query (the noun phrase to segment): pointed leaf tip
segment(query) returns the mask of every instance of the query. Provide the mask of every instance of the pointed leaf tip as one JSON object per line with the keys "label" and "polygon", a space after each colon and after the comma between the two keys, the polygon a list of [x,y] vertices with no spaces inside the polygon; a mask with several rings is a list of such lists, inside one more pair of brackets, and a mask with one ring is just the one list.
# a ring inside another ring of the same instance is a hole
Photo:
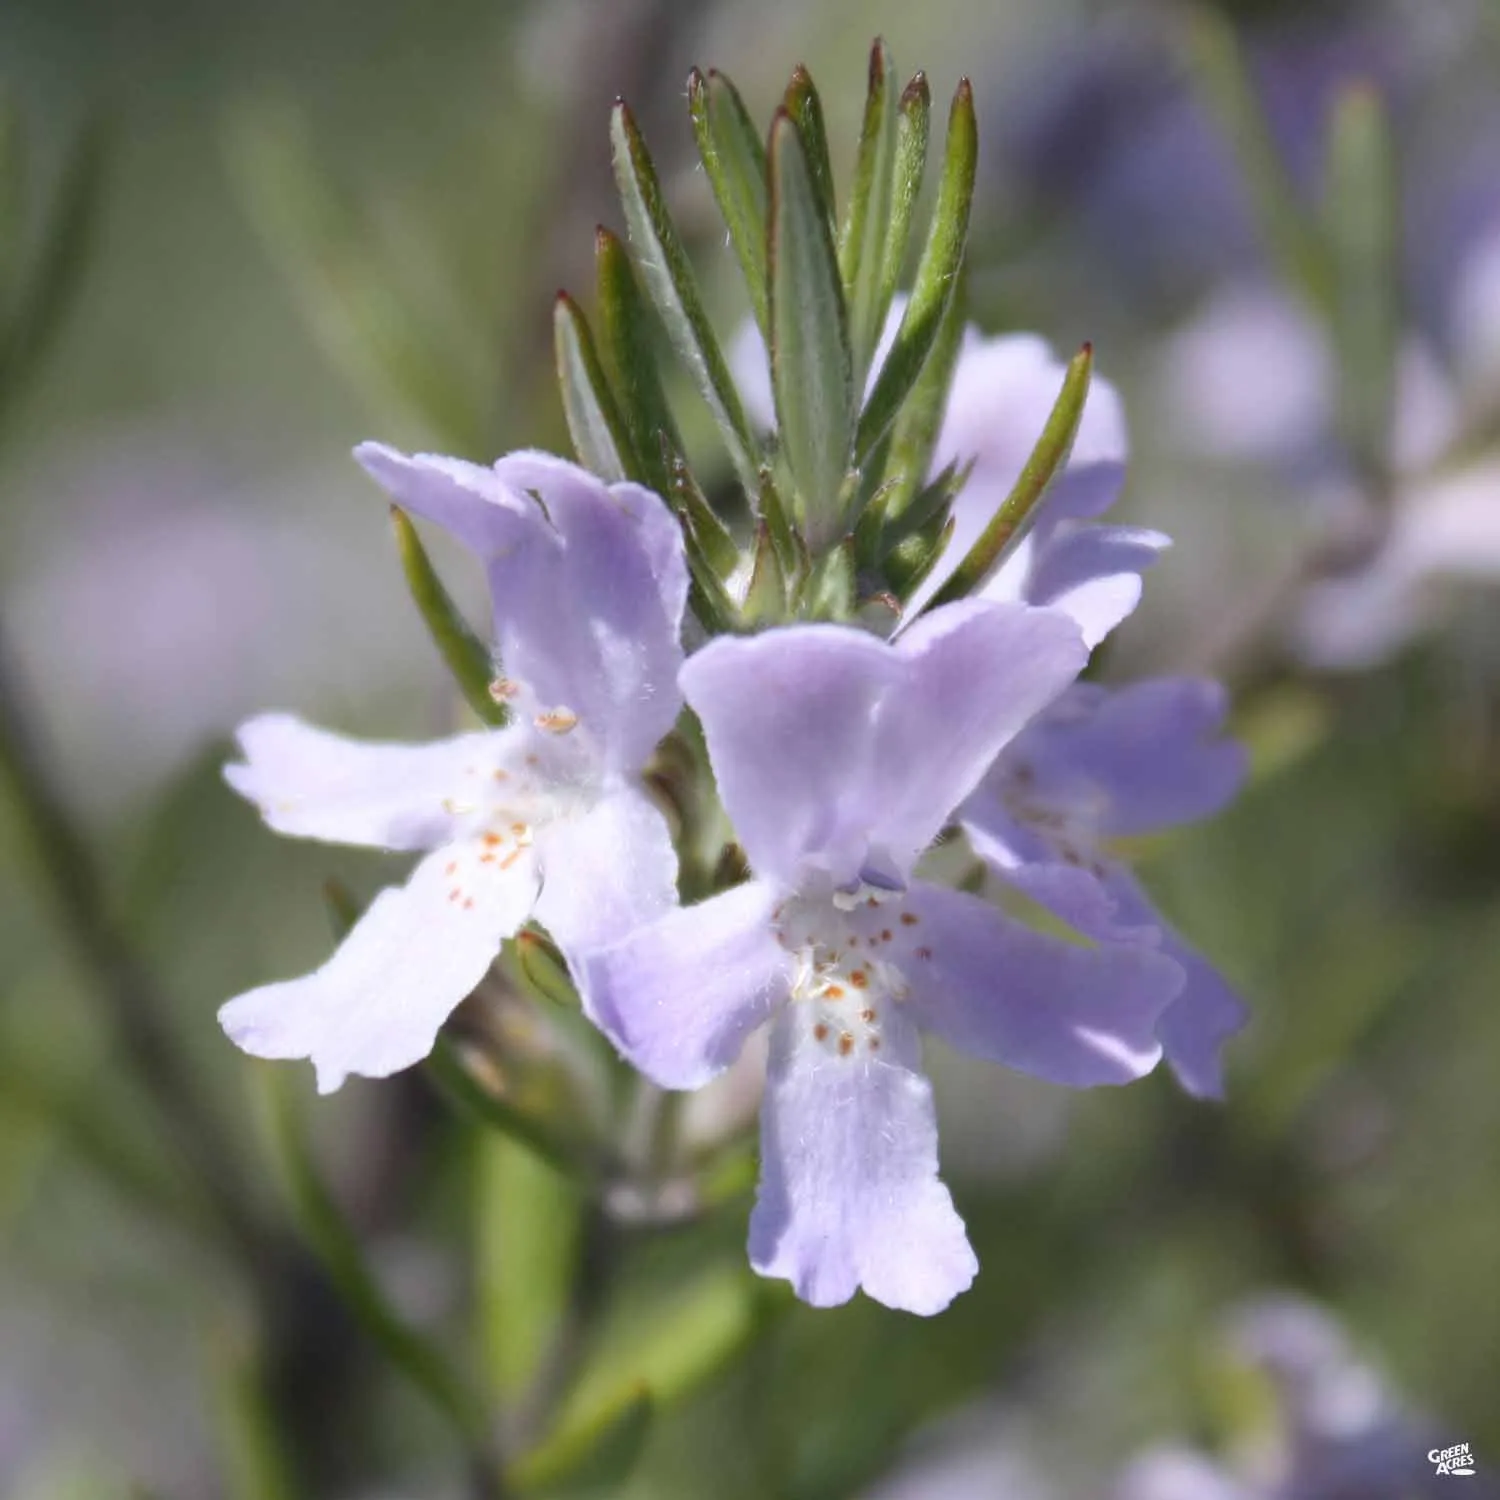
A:
{"label": "pointed leaf tip", "polygon": [[601,362],[588,321],[570,294],[560,292],[554,304],[554,339],[558,381],[565,418],[579,461],[609,484],[642,477],[641,467]]}
{"label": "pointed leaf tip", "polygon": [[905,403],[937,341],[944,318],[956,294],[966,254],[977,163],[978,138],[971,91],[961,80],[950,110],[943,169],[938,198],[906,311],[894,342],[860,418],[855,459],[860,466],[873,454]]}
{"label": "pointed leaf tip", "polygon": [[877,39],[870,58],[869,83],[848,210],[839,243],[839,263],[849,310],[850,337],[856,387],[860,387],[880,334],[889,298],[884,292],[888,239],[894,231],[905,236],[907,226],[898,223],[899,215],[893,212],[900,141],[900,107],[889,84],[894,65],[882,42]]}
{"label": "pointed leaf tip", "polygon": [[628,106],[620,99],[611,114],[612,164],[629,231],[631,255],[646,292],[661,319],[670,340],[716,420],[737,475],[750,494],[755,490],[759,465],[758,449],[726,362],[706,316],[693,272],[670,214],[649,152]]}
{"label": "pointed leaf tip", "polygon": [[816,194],[822,205],[831,230],[836,226],[836,198],[824,115],[819,94],[807,66],[799,63],[793,70],[783,101],[783,109],[792,116],[801,135]]}
{"label": "pointed leaf tip", "polygon": [[766,236],[766,152],[759,132],[731,79],[712,69],[706,79],[695,69],[689,80],[689,109],[699,153],[742,270],[752,310],[764,337],[768,336],[765,248]]}
{"label": "pointed leaf tip", "polygon": [[1085,343],[1067,367],[1063,383],[1047,421],[1011,491],[964,558],[925,608],[930,609],[968,596],[979,590],[1013,549],[1034,519],[1052,479],[1066,464],[1083,415],[1092,376],[1092,345]]}

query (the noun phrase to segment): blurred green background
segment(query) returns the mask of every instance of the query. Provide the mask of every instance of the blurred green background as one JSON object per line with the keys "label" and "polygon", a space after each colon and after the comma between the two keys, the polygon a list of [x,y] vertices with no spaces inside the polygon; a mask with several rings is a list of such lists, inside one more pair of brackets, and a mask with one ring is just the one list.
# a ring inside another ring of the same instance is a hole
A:
{"label": "blurred green background", "polygon": [[[1160,375],[1174,339],[1220,288],[1269,276],[1229,149],[1183,77],[1176,8],[1147,2],[613,0],[205,3],[9,0],[0,9],[0,84],[25,115],[35,193],[45,199],[73,131],[97,114],[107,147],[101,216],[77,302],[39,379],[6,399],[0,439],[3,611],[13,695],[60,797],[100,866],[108,917],[167,1002],[169,1047],[224,1135],[221,1185],[290,1260],[282,1326],[268,1329],[224,1255],[202,1239],[172,1162],[183,1151],[106,1000],[121,955],[82,953],[12,798],[0,803],[0,1494],[30,1500],[296,1494],[267,1467],[256,1381],[298,1417],[303,1493],[356,1497],[464,1494],[446,1427],[376,1356],[294,1252],[248,1064],[215,1025],[222,999],[327,951],[326,876],[367,895],[392,873],[387,861],[271,838],[217,776],[235,722],[265,707],[297,708],[345,731],[425,736],[452,723],[452,696],[403,588],[381,499],[344,455],[365,436],[485,458],[516,445],[566,445],[550,364],[552,294],[588,285],[594,223],[621,224],[608,172],[607,107],[622,92],[638,109],[726,335],[745,314],[692,152],[682,82],[694,62],[727,70],[763,119],[798,60],[819,80],[838,165],[849,162],[873,34],[946,99],[961,72],[973,78],[984,133],[972,311],[985,330],[1036,329],[1062,350],[1086,336],[1126,401],[1136,454],[1124,512],[1178,539],[1099,672],[1109,679],[1184,669],[1299,548],[1326,487],[1315,460],[1211,451]],[[984,1272],[947,1317],[918,1321],[865,1302],[824,1314],[761,1298],[742,1259],[745,1198],[694,1226],[635,1236],[626,1250],[619,1369],[648,1349],[664,1400],[626,1494],[643,1497],[836,1497],[869,1491],[926,1423],[978,1405],[1052,1488],[1026,1490],[994,1461],[956,1495],[1103,1495],[1129,1456],[1162,1442],[1237,1453],[1271,1423],[1272,1387],[1234,1354],[1225,1319],[1266,1294],[1301,1293],[1333,1315],[1412,1421],[1411,1454],[1463,1440],[1500,1460],[1500,646],[1493,589],[1446,588],[1434,626],[1360,671],[1314,670],[1289,651],[1274,610],[1232,668],[1255,781],[1228,814],[1145,852],[1145,876],[1180,927],[1244,989],[1255,1016],[1232,1050],[1227,1104],[1192,1104],[1167,1076],[1079,1098],[946,1055],[935,1058],[945,1166]],[[1498,209],[1500,29],[1480,0],[1389,4],[1236,6],[1292,176],[1308,181],[1336,80],[1370,76],[1390,99],[1402,168],[1407,324],[1457,382],[1446,292]],[[556,1191],[475,1140],[418,1075],[354,1083],[309,1111],[316,1154],[396,1305],[462,1351],[476,1342],[475,1281]],[[742,1326],[739,1358],[701,1373],[691,1351]],[[506,1218],[477,1212],[471,1184],[507,1172]],[[435,545],[457,593],[477,602],[479,579]],[[1238,400],[1254,404],[1267,381],[1250,344]]]}

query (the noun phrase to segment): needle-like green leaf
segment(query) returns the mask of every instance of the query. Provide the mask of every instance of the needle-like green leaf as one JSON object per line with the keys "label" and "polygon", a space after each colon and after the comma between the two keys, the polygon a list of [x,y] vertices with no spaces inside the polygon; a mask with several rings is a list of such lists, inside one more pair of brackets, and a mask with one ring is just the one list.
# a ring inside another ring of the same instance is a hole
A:
{"label": "needle-like green leaf", "polygon": [[770,275],[771,367],[782,450],[796,487],[797,512],[815,554],[838,537],[842,522],[842,488],[849,464],[854,398],[852,367],[842,287],[826,216],[816,190],[801,132],[792,116],[783,109],[773,123],[770,140],[770,212],[768,259]]}
{"label": "needle-like green leaf", "polygon": [[820,96],[806,67],[799,64],[793,71],[781,106],[795,121],[804,146],[815,193],[823,206],[830,234],[837,233],[837,213],[835,189],[825,122]]}
{"label": "needle-like green leaf", "polygon": [[568,294],[560,292],[554,305],[554,333],[556,366],[564,413],[572,442],[581,463],[608,483],[642,478],[642,471],[600,361],[588,323],[581,310]]}
{"label": "needle-like green leaf", "polygon": [[903,91],[899,101],[889,230],[886,237],[880,283],[877,326],[877,338],[901,278],[908,252],[915,210],[924,178],[929,136],[931,96],[925,73],[918,72]]}
{"label": "needle-like green leaf", "polygon": [[696,518],[709,508],[685,462],[680,459],[674,460],[668,497],[682,524],[690,578],[689,602],[700,623],[712,634],[734,632],[740,623],[738,610],[725,585],[725,578],[714,558],[722,558],[717,537],[712,531],[700,535]]}
{"label": "needle-like green leaf", "polygon": [[979,590],[1022,536],[1054,476],[1066,462],[1083,415],[1092,373],[1092,347],[1086,343],[1068,366],[1062,388],[1042,432],[1012,490],[958,566],[928,604],[929,609],[966,597]]}
{"label": "needle-like green leaf", "polygon": [[751,433],[740,398],[703,308],[695,279],[665,201],[656,172],[636,122],[622,100],[612,111],[611,136],[614,171],[628,226],[632,255],[647,293],[662,320],[670,340],[716,420],[735,469],[748,493],[755,494],[759,464],[757,444]]}
{"label": "needle-like green leaf", "polygon": [[1256,223],[1273,261],[1314,307],[1326,310],[1332,291],[1329,262],[1273,137],[1233,22],[1204,5],[1183,11],[1182,30],[1189,66],[1202,95],[1226,132],[1254,206]]}
{"label": "needle-like green leaf", "polygon": [[877,38],[870,55],[868,91],[849,206],[839,242],[839,267],[847,302],[855,383],[861,383],[877,342],[885,309],[881,305],[887,238],[891,230],[899,113],[892,59],[883,41]]}
{"label": "needle-like green leaf", "polygon": [[956,293],[965,256],[977,161],[977,128],[970,84],[961,80],[950,113],[943,174],[936,207],[907,308],[892,349],[884,363],[860,419],[856,444],[856,462],[861,464],[873,453],[906,401],[938,339],[946,314]]}
{"label": "needle-like green leaf", "polygon": [[669,479],[669,453],[682,453],[683,445],[663,389],[659,371],[659,326],[641,291],[624,244],[609,230],[601,226],[596,232],[596,266],[599,302],[599,354],[644,483],[661,495],[665,493]]}
{"label": "needle-like green leaf", "polygon": [[950,302],[927,360],[888,433],[882,461],[870,465],[892,489],[887,508],[889,517],[900,517],[929,474],[942,427],[954,372],[962,346],[965,321],[964,273]]}
{"label": "needle-like green leaf", "polygon": [[688,81],[688,98],[696,141],[707,175],[744,274],[754,316],[764,336],[768,336],[768,293],[766,271],[766,153],[762,138],[730,78],[712,69],[705,75],[694,69]]}
{"label": "needle-like green leaf", "polygon": [[766,521],[784,573],[790,580],[800,576],[808,560],[805,546],[792,521],[771,471],[769,467],[761,469],[757,510],[760,517]]}
{"label": "needle-like green leaf", "polygon": [[740,562],[739,548],[728,528],[713,509],[685,460],[675,454],[670,463],[667,492],[682,515],[683,523],[702,550],[707,563],[720,578],[728,579]]}
{"label": "needle-like green leaf", "polygon": [[1400,333],[1399,215],[1394,151],[1386,111],[1377,93],[1370,86],[1353,85],[1341,94],[1334,108],[1326,173],[1325,232],[1333,267],[1332,324],[1340,374],[1340,422],[1345,442],[1365,477],[1378,486],[1390,460],[1390,431]]}
{"label": "needle-like green leaf", "polygon": [[391,516],[401,563],[411,596],[438,650],[469,705],[483,722],[497,726],[505,724],[507,717],[505,707],[491,695],[490,687],[497,677],[497,667],[487,647],[463,618],[435,571],[413,523],[403,511],[393,505]]}

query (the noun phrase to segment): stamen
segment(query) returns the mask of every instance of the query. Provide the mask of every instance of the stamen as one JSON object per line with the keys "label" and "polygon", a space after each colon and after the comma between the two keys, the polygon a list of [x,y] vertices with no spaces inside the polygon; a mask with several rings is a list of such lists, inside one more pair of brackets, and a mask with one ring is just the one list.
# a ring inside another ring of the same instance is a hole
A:
{"label": "stamen", "polygon": [[537,714],[534,720],[536,727],[548,733],[559,735],[567,734],[575,728],[579,722],[578,715],[566,707],[559,707]]}

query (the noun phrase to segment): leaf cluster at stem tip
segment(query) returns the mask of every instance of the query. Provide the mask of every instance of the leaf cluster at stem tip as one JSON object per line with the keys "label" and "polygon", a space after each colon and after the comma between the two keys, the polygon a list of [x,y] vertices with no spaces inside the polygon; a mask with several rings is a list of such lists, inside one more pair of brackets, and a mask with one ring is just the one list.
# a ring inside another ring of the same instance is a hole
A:
{"label": "leaf cluster at stem tip", "polygon": [[[808,70],[797,66],[764,132],[727,74],[693,69],[686,88],[691,131],[745,290],[747,310],[768,362],[770,410],[754,411],[707,316],[703,294],[651,153],[628,103],[616,101],[609,122],[611,153],[626,233],[597,228],[592,308],[564,290],[553,305],[555,357],[562,408],[578,460],[606,482],[638,481],[663,497],[680,522],[689,568],[690,609],[708,634],[751,631],[794,620],[838,620],[888,632],[941,560],[953,568],[933,599],[942,604],[981,589],[1022,537],[1053,476],[1067,460],[1088,391],[1092,355],[1086,347],[1069,367],[1054,410],[1015,486],[964,557],[943,557],[955,529],[951,510],[973,464],[961,458],[937,468],[937,442],[964,338],[966,259],[978,150],[975,105],[967,79],[954,89],[934,180],[928,182],[931,89],[921,71],[902,84],[887,46],[878,38],[870,50],[867,91],[847,191],[839,201],[821,98]],[[504,717],[488,694],[499,669],[445,595],[408,520],[394,518],[407,579],[426,624],[471,707],[488,723]],[[685,389],[696,395],[719,438],[719,458],[700,469],[683,436],[695,430],[674,401]],[[926,185],[933,203],[920,236],[917,209]]]}
{"label": "leaf cluster at stem tip", "polygon": [[[745,287],[746,304],[767,356],[775,426],[762,431],[732,374],[646,142],[627,103],[616,102],[610,124],[613,167],[628,237],[599,230],[593,319],[566,293],[556,303],[556,356],[564,413],[579,460],[607,480],[634,479],[662,493],[681,520],[690,564],[692,609],[709,633],[739,631],[795,618],[867,619],[873,602],[893,621],[948,541],[951,504],[968,470],[958,464],[927,481],[962,336],[964,272],[977,160],[977,127],[970,83],[961,79],[951,102],[929,219],[921,237],[916,230],[929,153],[931,90],[920,71],[902,86],[887,46],[878,38],[871,49],[864,110],[845,202],[839,204],[820,95],[807,69],[797,66],[765,132],[758,128],[732,80],[718,70],[692,71],[686,90],[693,138]],[[665,393],[686,383],[710,415],[723,451],[711,484],[699,479]],[[898,319],[892,316],[903,280],[910,286]]]}

